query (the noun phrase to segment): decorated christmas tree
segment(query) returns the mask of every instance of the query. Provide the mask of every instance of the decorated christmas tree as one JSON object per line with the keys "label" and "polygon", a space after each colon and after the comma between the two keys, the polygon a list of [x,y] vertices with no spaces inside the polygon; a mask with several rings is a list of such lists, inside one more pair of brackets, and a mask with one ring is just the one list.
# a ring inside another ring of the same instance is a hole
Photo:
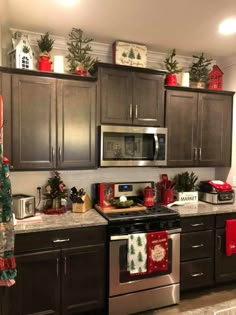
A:
{"label": "decorated christmas tree", "polygon": [[3,158],[2,149],[2,144],[3,140],[2,133],[2,99],[0,95],[0,188],[1,186],[0,193],[0,286],[12,286],[15,282],[14,278],[16,277],[16,266],[14,254],[14,229],[12,207],[11,184],[9,176],[9,161],[5,158]]}

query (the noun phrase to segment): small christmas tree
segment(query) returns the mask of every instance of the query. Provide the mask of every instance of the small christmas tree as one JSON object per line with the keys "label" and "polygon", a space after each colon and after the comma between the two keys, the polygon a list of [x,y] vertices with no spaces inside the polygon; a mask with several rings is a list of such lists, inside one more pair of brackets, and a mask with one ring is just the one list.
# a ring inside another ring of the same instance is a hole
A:
{"label": "small christmas tree", "polygon": [[171,54],[167,57],[166,57],[164,62],[165,64],[166,70],[167,70],[169,74],[176,74],[182,71],[184,69],[179,68],[179,64],[175,58],[176,54],[176,50],[174,49],[173,49]]}
{"label": "small christmas tree", "polygon": [[54,176],[48,179],[48,182],[45,188],[45,195],[46,195],[52,199],[58,198],[62,199],[67,197],[67,190],[65,185],[61,179],[60,174],[59,172],[55,171],[54,174]]}
{"label": "small christmas tree", "polygon": [[69,34],[69,41],[67,42],[69,54],[66,57],[68,61],[70,70],[71,73],[76,72],[78,68],[80,69],[84,69],[90,72],[92,72],[96,63],[98,62],[98,58],[92,58],[89,54],[92,50],[90,44],[88,44],[94,40],[90,38],[84,38],[83,30],[79,29],[73,28],[71,32]]}
{"label": "small christmas tree", "polygon": [[51,38],[50,37],[49,32],[47,32],[43,35],[41,35],[41,39],[39,40],[37,40],[38,46],[40,50],[43,55],[49,55],[50,51],[52,50],[53,46],[55,40]]}

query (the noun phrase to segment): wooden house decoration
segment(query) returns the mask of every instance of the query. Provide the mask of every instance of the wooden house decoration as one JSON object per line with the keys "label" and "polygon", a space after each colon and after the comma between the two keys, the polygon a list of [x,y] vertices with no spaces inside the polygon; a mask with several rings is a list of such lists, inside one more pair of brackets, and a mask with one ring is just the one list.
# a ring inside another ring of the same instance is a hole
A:
{"label": "wooden house decoration", "polygon": [[9,51],[8,56],[9,54],[9,59],[10,67],[14,68],[27,69],[32,70],[33,68],[33,52],[30,46],[29,40],[27,34],[21,34],[23,33],[16,31],[12,40],[12,49]]}
{"label": "wooden house decoration", "polygon": [[216,65],[214,65],[212,70],[209,74],[209,84],[208,88],[211,90],[222,90],[223,78],[223,73],[220,68]]}

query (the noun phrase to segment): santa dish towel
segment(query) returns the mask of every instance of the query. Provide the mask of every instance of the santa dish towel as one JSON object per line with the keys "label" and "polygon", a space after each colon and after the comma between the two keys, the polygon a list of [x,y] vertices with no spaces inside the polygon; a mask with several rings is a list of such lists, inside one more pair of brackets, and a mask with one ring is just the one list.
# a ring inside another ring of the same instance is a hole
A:
{"label": "santa dish towel", "polygon": [[139,233],[135,234],[129,234],[128,237],[128,243],[127,264],[128,264],[127,268],[131,276],[132,275],[139,275],[143,274],[147,272],[147,253],[146,249],[147,249],[146,233]]}
{"label": "santa dish towel", "polygon": [[227,256],[231,256],[232,254],[236,253],[236,220],[234,219],[230,220],[226,220],[225,232],[226,244],[226,254]]}
{"label": "santa dish towel", "polygon": [[147,267],[148,273],[151,273],[160,271],[164,271],[168,270],[168,232],[166,231],[161,231],[159,232],[147,233],[147,252],[148,262]]}

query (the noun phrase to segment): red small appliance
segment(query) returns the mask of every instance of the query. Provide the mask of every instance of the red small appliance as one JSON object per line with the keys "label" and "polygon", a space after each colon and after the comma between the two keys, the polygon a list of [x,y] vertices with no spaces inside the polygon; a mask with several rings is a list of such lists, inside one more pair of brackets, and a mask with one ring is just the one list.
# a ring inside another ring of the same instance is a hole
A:
{"label": "red small appliance", "polygon": [[151,186],[146,186],[148,187],[145,187],[144,192],[144,206],[154,206],[154,192],[153,188],[149,187]]}

